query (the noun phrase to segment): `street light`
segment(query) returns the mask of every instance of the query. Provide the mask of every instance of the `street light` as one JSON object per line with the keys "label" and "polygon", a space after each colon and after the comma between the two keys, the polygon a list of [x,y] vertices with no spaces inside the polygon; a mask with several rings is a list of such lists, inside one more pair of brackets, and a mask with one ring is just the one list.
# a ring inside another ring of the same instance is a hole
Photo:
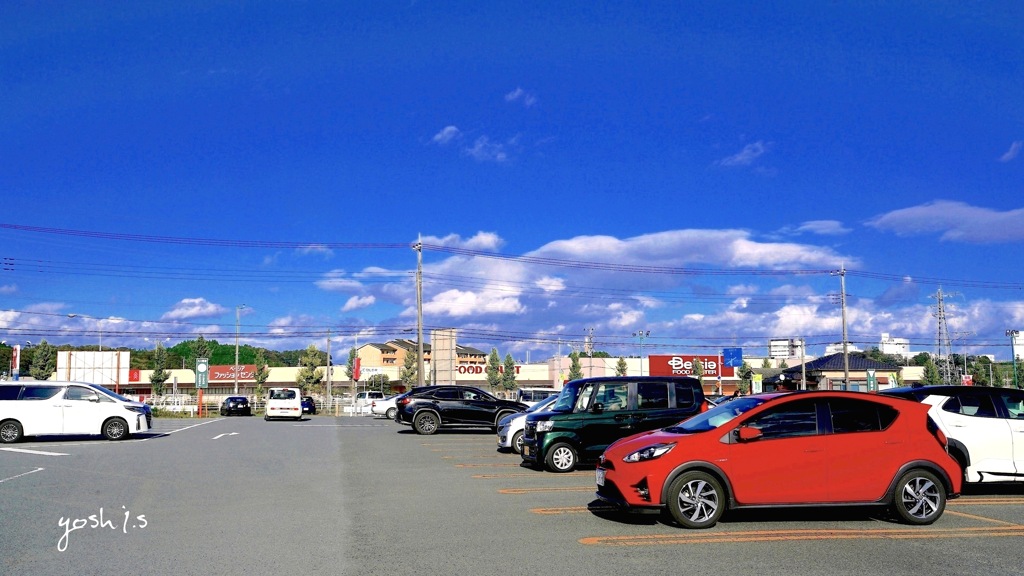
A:
{"label": "street light", "polygon": [[239,363],[239,337],[240,315],[240,311],[247,306],[243,304],[236,307],[236,320],[235,355],[235,360],[233,369],[234,377],[234,394],[238,394],[238,385]]}
{"label": "street light", "polygon": [[633,333],[633,337],[639,338],[640,362],[640,376],[644,376],[643,363],[643,345],[644,339],[650,336],[650,331],[640,330]]}
{"label": "street light", "polygon": [[1017,357],[1016,352],[1016,345],[1015,341],[1020,332],[1019,330],[1006,330],[1006,336],[1011,337],[1011,353],[1013,365],[1013,375],[1014,387],[1019,389],[1017,371],[1017,365],[1016,361]]}

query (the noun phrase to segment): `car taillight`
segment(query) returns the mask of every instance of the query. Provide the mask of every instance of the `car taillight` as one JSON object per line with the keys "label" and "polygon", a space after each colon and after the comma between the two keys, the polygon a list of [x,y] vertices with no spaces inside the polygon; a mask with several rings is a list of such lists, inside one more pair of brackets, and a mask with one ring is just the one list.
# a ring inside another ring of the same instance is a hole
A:
{"label": "car taillight", "polygon": [[398,401],[398,404],[404,405],[409,403],[411,400],[408,398],[403,398]]}
{"label": "car taillight", "polygon": [[377,402],[373,401],[371,403],[371,408],[374,407],[375,407],[376,403]]}

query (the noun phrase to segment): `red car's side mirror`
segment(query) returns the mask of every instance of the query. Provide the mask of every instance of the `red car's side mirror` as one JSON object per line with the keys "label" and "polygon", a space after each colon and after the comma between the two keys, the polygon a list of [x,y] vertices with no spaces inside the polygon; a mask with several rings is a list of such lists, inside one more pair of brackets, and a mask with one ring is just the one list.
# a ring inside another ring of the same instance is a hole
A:
{"label": "red car's side mirror", "polygon": [[737,437],[740,442],[749,442],[762,438],[762,433],[760,429],[746,426],[742,426],[737,429]]}

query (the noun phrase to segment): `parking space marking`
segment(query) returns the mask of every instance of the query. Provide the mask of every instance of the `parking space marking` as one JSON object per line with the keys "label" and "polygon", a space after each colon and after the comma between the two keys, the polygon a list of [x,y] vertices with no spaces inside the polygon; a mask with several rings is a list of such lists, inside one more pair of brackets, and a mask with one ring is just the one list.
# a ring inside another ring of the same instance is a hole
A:
{"label": "parking space marking", "polygon": [[2,479],[0,479],[0,483],[2,483],[31,474],[41,471],[45,470],[45,468],[39,467],[39,468],[10,477]]}
{"label": "parking space marking", "polygon": [[487,463],[473,464],[462,463],[453,465],[457,468],[480,468],[503,467],[514,467],[518,468],[521,466],[519,464],[507,463]]}
{"label": "parking space marking", "polygon": [[1018,526],[1017,523],[990,518],[958,511],[948,510],[947,508],[946,513],[965,518],[972,519],[1006,525],[1013,526]]}
{"label": "parking space marking", "polygon": [[553,515],[574,514],[598,512],[610,512],[618,509],[610,505],[595,505],[593,506],[550,507],[529,509],[531,513],[542,515]]}
{"label": "parking space marking", "polygon": [[588,486],[586,487],[553,487],[531,488],[509,488],[499,489],[497,493],[504,494],[512,494],[516,495],[536,493],[553,492],[593,492],[595,488]]}
{"label": "parking space marking", "polygon": [[0,448],[0,450],[11,452],[30,454],[38,455],[53,456],[67,456],[67,453],[52,452],[37,450],[26,449],[16,448]]}
{"label": "parking space marking", "polygon": [[572,473],[562,474],[558,476],[544,475],[535,471],[530,472],[514,473],[477,474],[472,476],[473,478],[482,479],[494,479],[520,477],[545,478],[567,477],[592,476],[592,473],[580,473],[576,472]]}
{"label": "parking space marking", "polygon": [[600,536],[581,538],[578,543],[585,545],[604,546],[636,546],[735,543],[781,541],[842,540],[889,539],[927,539],[977,537],[1024,537],[1024,525],[1011,525],[1003,527],[945,528],[866,529],[792,530],[781,530],[702,532],[684,531],[679,534],[664,534],[621,536]]}

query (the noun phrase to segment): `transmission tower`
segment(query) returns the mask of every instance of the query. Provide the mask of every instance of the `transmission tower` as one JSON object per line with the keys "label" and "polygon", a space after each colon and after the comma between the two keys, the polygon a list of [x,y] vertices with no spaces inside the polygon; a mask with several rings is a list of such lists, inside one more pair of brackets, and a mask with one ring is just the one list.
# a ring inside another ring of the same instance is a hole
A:
{"label": "transmission tower", "polygon": [[952,349],[946,319],[944,304],[944,297],[958,296],[958,293],[944,294],[940,286],[935,294],[929,297],[936,298],[936,310],[933,315],[937,320],[936,349],[936,359],[942,362],[942,376],[944,383],[948,384],[952,383],[952,372],[951,359]]}

